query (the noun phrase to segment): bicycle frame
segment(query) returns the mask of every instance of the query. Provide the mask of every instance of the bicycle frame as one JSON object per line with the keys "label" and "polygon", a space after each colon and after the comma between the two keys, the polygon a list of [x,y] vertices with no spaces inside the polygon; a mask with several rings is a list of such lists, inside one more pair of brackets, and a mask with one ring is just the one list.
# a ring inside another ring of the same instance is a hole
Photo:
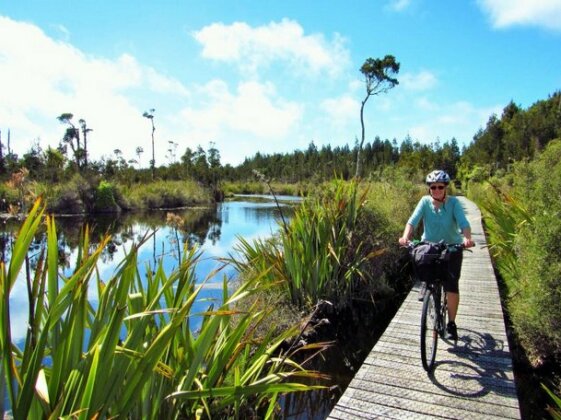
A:
{"label": "bicycle frame", "polygon": [[438,280],[432,282],[427,285],[427,292],[431,291],[430,292],[434,294],[437,314],[437,329],[439,334],[441,338],[444,338],[445,328],[446,328],[447,310],[447,297],[441,279],[436,279]]}
{"label": "bicycle frame", "polygon": [[[445,264],[447,260],[446,254],[453,249],[456,251],[463,249],[462,246],[441,244],[443,251],[433,264],[429,265],[431,274],[428,280],[421,313],[420,350],[422,363],[425,370],[430,373],[434,368],[439,335],[443,340],[446,332],[447,310],[447,300],[446,293],[443,286],[442,272],[439,268],[441,264]],[[417,244],[411,244],[409,248],[412,251]]]}

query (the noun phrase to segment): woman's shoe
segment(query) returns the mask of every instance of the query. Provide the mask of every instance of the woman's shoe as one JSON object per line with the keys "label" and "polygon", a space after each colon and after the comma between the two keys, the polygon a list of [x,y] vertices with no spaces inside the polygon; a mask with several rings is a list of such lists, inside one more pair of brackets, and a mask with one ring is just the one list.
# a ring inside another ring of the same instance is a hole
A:
{"label": "woman's shoe", "polygon": [[446,338],[449,340],[453,341],[457,341],[458,340],[457,327],[454,321],[450,321],[447,325],[446,330]]}

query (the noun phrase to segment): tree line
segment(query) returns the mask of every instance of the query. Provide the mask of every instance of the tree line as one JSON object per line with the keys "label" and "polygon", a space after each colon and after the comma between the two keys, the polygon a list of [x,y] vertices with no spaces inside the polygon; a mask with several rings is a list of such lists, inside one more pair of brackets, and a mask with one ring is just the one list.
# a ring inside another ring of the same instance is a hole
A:
{"label": "tree line", "polygon": [[462,154],[459,170],[464,178],[468,179],[473,177],[490,176],[507,172],[515,162],[526,160],[533,160],[547,145],[552,139],[561,138],[561,91],[557,91],[546,99],[538,101],[525,110],[512,101],[504,107],[501,116],[493,115],[488,119],[485,127],[480,129],[474,136],[473,141]]}
{"label": "tree line", "polygon": [[9,136],[7,146],[0,135],[0,171],[3,180],[22,168],[26,168],[31,179],[52,183],[64,182],[77,173],[94,175],[110,181],[125,182],[149,182],[155,179],[166,180],[193,179],[204,185],[216,187],[223,181],[246,181],[252,178],[255,170],[276,181],[290,183],[325,180],[334,178],[349,179],[356,175],[359,160],[363,177],[376,176],[389,167],[396,168],[413,176],[427,172],[434,168],[442,168],[463,181],[480,177],[488,177],[506,170],[515,162],[534,158],[553,139],[561,137],[561,92],[556,92],[544,100],[540,100],[525,110],[512,102],[506,105],[501,116],[492,115],[485,126],[474,135],[473,140],[467,147],[460,148],[455,138],[442,142],[438,139],[426,145],[407,136],[399,142],[395,139],[382,139],[377,136],[370,141],[339,146],[323,145],[319,148],[312,140],[306,149],[283,153],[264,154],[259,151],[236,166],[221,164],[221,153],[211,141],[206,149],[200,145],[193,149],[187,147],[179,157],[176,143],[169,142],[168,163],[156,166],[154,160],[150,160],[150,168],[141,168],[139,162],[142,149],[137,147],[138,159],[125,159],[121,150],[115,149],[113,155],[98,160],[88,159],[87,136],[91,129],[83,118],[76,124],[72,122],[73,115],[67,112],[57,117],[65,126],[59,146],[42,149],[38,142],[20,157],[9,148]]}

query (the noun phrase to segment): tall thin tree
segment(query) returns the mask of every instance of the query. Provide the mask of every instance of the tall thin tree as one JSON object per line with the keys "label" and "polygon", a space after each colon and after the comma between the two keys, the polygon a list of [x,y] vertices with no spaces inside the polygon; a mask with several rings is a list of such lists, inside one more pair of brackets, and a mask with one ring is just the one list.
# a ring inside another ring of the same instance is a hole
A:
{"label": "tall thin tree", "polygon": [[2,143],[2,134],[0,129],[0,175],[3,174],[4,174],[4,161],[3,150],[4,146]]}
{"label": "tall thin tree", "polygon": [[[57,118],[61,123],[69,125],[68,126],[63,137],[63,142],[70,145],[73,153],[75,162],[79,171],[82,166],[83,156],[83,150],[81,146],[80,139],[80,130],[76,127],[72,121],[74,115],[71,113],[64,113],[57,117]],[[76,144],[73,144],[75,140]]]}
{"label": "tall thin tree", "polygon": [[138,163],[140,169],[141,158],[141,154],[145,151],[144,150],[142,147],[138,146],[135,151],[137,156],[138,156]]}
{"label": "tall thin tree", "polygon": [[378,95],[386,92],[399,84],[398,80],[392,76],[399,74],[400,65],[393,55],[387,55],[382,59],[378,59],[368,58],[361,67],[360,70],[364,77],[366,91],[366,95],[361,103],[360,113],[361,127],[361,137],[360,144],[358,145],[355,177],[359,177],[361,170],[361,152],[365,139],[364,110],[365,105],[369,98],[374,95]]}
{"label": "tall thin tree", "polygon": [[84,148],[83,149],[83,153],[84,167],[86,167],[87,169],[88,163],[88,159],[87,138],[87,134],[92,131],[94,130],[92,129],[87,127],[87,123],[84,119],[80,119],[79,122],[82,131]]}
{"label": "tall thin tree", "polygon": [[153,181],[155,178],[155,153],[154,134],[155,130],[154,119],[154,115],[155,109],[150,109],[150,110],[143,113],[143,117],[148,118],[151,122],[152,132],[151,130],[152,152],[152,158],[150,162],[151,172]]}

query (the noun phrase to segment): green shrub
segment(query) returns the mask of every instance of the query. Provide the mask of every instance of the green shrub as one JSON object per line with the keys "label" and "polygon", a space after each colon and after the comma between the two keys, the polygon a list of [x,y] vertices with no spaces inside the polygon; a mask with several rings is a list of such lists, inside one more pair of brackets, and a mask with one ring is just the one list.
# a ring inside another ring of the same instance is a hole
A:
{"label": "green shrub", "polygon": [[111,183],[102,180],[99,184],[96,190],[94,207],[94,211],[98,213],[117,212],[121,210],[117,203],[115,199],[115,187]]}
{"label": "green shrub", "polygon": [[548,147],[533,162],[520,162],[514,165],[514,172],[500,179],[491,179],[495,184],[470,184],[470,197],[479,204],[483,211],[491,251],[507,288],[507,307],[515,332],[533,364],[538,366],[547,360],[554,361],[561,357],[561,253],[558,248],[561,241],[561,194],[561,140],[549,142]]}
{"label": "green shrub", "polygon": [[367,192],[366,211],[362,213],[356,228],[358,236],[372,249],[379,247],[384,249],[384,253],[374,259],[370,259],[366,265],[366,271],[375,279],[389,278],[394,286],[403,278],[403,252],[397,245],[397,240],[401,234],[408,219],[421,196],[426,193],[426,189],[423,185],[401,177],[397,177],[387,181],[381,181],[368,183]]}
{"label": "green shrub", "polygon": [[184,207],[194,205],[208,204],[213,202],[210,191],[193,181],[158,181],[147,184],[139,184],[128,187],[123,185],[122,190],[123,199],[127,202],[130,207],[141,209],[155,209]]}
{"label": "green shrub", "polygon": [[561,357],[561,253],[559,247],[561,243],[561,140],[551,141],[545,151],[534,162],[518,164],[515,170],[515,190],[517,195],[524,203],[532,217],[532,222],[522,224],[516,237],[516,244],[519,261],[519,278],[516,289],[511,292],[510,309],[513,321],[523,343],[536,362],[549,357]]}
{"label": "green shrub", "polygon": [[387,288],[381,271],[373,268],[382,266],[380,258],[393,246],[398,236],[395,228],[388,228],[389,224],[382,212],[366,204],[366,197],[370,196],[366,185],[355,182],[334,181],[322,185],[315,194],[308,198],[299,206],[287,227],[279,232],[278,238],[250,242],[241,238],[237,249],[243,257],[232,260],[244,277],[263,276],[272,284],[281,284],[295,306],[310,307],[321,299],[326,299],[341,307],[349,304],[353,298],[384,292]]}
{"label": "green shrub", "polygon": [[2,203],[2,211],[6,211],[9,204],[16,204],[19,200],[19,192],[15,189],[9,186],[5,183],[0,183],[0,200]]}
{"label": "green shrub", "polygon": [[[40,187],[45,194],[45,198],[49,212],[61,214],[77,214],[86,213],[92,211],[95,206],[96,188],[89,181],[79,174],[75,174],[69,182],[64,184],[47,185],[46,187]],[[93,178],[91,182],[97,182]]]}

